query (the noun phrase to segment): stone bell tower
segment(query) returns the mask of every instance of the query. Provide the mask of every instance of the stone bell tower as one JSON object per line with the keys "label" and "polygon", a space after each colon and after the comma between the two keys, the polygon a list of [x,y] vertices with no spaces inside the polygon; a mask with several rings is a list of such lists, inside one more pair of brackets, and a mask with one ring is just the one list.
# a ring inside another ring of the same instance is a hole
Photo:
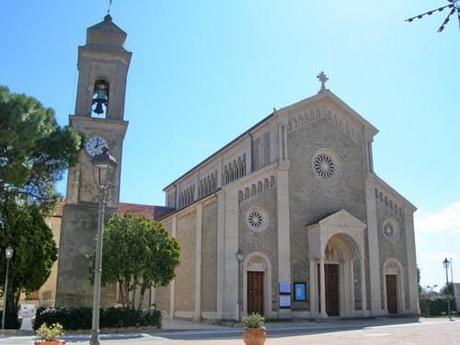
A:
{"label": "stone bell tower", "polygon": [[[78,48],[78,70],[79,74],[76,101],[75,114],[69,117],[69,124],[84,134],[86,140],[77,164],[69,170],[67,184],[66,200],[63,215],[60,240],[56,300],[56,305],[65,306],[89,306],[92,302],[92,287],[89,280],[90,262],[88,256],[94,253],[96,244],[98,201],[98,192],[93,175],[91,160],[94,155],[101,153],[103,148],[107,146],[118,163],[113,186],[107,202],[107,217],[117,210],[119,201],[120,177],[123,141],[128,124],[124,119],[124,109],[127,75],[132,54],[123,47],[127,34],[114,24],[110,15],[106,15],[103,21],[87,29],[86,44]],[[113,302],[115,290],[109,287],[102,290],[101,299],[103,304],[109,304]]]}

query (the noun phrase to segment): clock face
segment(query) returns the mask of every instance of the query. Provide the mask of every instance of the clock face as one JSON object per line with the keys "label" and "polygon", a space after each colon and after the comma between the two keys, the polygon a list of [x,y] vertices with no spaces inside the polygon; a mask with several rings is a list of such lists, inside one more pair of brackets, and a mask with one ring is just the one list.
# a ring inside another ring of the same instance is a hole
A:
{"label": "clock face", "polygon": [[108,147],[107,142],[104,138],[97,136],[95,136],[88,139],[85,145],[85,148],[87,152],[90,156],[94,156],[98,154],[101,154],[104,147]]}

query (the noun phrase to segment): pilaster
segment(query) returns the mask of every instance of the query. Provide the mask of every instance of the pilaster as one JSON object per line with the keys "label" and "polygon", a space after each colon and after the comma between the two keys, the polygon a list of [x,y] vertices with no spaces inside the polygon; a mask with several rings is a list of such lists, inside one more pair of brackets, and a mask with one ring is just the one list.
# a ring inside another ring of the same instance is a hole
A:
{"label": "pilaster", "polygon": [[202,205],[203,204],[199,203],[196,208],[196,243],[195,266],[196,264],[195,271],[195,293],[194,316],[194,320],[201,320],[201,272],[202,240],[202,213],[203,215],[202,209]]}
{"label": "pilaster", "polygon": [[[170,284],[170,303],[169,318],[172,319],[174,318],[175,302],[175,280],[172,280]],[[171,236],[176,239],[177,227],[177,217],[173,217],[172,222],[171,232]]]}
{"label": "pilaster", "polygon": [[[284,161],[279,164],[277,180],[277,216],[278,222],[277,226],[278,244],[278,277],[279,283],[291,284],[290,246],[290,228],[289,205],[289,178],[288,173],[289,165],[289,161]],[[291,313],[291,309],[280,309],[279,313],[280,317],[289,317]]]}
{"label": "pilaster", "polygon": [[406,237],[407,259],[408,266],[407,270],[408,274],[409,290],[409,296],[410,312],[416,314],[420,313],[418,293],[417,271],[416,260],[415,238],[414,229],[413,215],[413,211],[406,208],[404,211],[404,222]]}
{"label": "pilaster", "polygon": [[223,235],[224,239],[223,262],[223,270],[224,274],[223,281],[224,284],[223,289],[222,319],[236,320],[238,316],[238,262],[235,255],[238,250],[238,190],[230,184],[228,187],[224,189],[224,211],[224,227]]}
{"label": "pilaster", "polygon": [[374,184],[368,179],[366,182],[366,195],[367,217],[368,247],[369,262],[370,302],[370,311],[372,315],[378,315],[382,314],[381,301],[381,269],[379,261],[379,249],[378,238],[377,217],[376,202],[374,188]]}

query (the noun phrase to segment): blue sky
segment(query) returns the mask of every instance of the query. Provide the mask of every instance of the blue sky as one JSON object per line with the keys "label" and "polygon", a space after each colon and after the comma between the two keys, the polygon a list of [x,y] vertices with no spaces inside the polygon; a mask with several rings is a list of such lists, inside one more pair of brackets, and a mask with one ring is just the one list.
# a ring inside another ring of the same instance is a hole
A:
{"label": "blue sky", "polygon": [[[315,77],[322,69],[330,76],[329,88],[380,130],[374,141],[375,171],[417,206],[417,249],[423,284],[441,284],[444,278],[441,263],[444,256],[454,257],[454,267],[460,279],[460,255],[456,244],[460,243],[460,170],[458,134],[460,123],[458,104],[460,33],[457,19],[452,20],[442,35],[435,32],[448,13],[443,12],[410,24],[404,22],[404,18],[448,3],[444,0],[398,1],[376,1],[236,0],[228,1],[142,0],[130,1],[115,0],[111,10],[114,21],[128,33],[127,48],[133,52],[128,84],[125,114],[130,123],[124,146],[121,201],[163,205],[162,188],[177,177],[268,114],[274,106],[278,108],[315,94],[320,86]],[[64,125],[74,109],[76,78],[77,46],[84,43],[86,28],[100,21],[105,13],[107,1],[84,0],[72,1],[4,0],[0,6],[0,84],[7,85],[13,92],[23,92],[39,99],[43,104],[54,108],[59,122]]]}

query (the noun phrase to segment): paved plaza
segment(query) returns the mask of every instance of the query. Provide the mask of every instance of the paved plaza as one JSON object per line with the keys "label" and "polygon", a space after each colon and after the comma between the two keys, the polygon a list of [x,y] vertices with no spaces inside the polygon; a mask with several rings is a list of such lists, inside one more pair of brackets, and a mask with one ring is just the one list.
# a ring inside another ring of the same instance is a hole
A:
{"label": "paved plaza", "polygon": [[[421,345],[446,344],[452,345],[460,344],[460,320],[451,322],[444,319],[382,319],[380,320],[343,321],[336,321],[323,323],[307,322],[286,322],[268,323],[269,335],[266,345],[297,345],[301,344],[316,345],[404,345],[414,344]],[[177,330],[165,330],[150,333],[116,334],[103,335],[100,343],[108,345],[136,344],[145,345],[169,345],[173,344],[182,345],[194,344],[237,345],[243,344],[240,334],[241,330],[237,328],[213,326],[178,322]],[[0,338],[0,344],[17,345],[29,345],[33,343],[33,337],[24,337],[10,336]],[[88,344],[88,335],[71,335],[66,337],[67,344]],[[174,324],[169,324],[170,328]]]}

